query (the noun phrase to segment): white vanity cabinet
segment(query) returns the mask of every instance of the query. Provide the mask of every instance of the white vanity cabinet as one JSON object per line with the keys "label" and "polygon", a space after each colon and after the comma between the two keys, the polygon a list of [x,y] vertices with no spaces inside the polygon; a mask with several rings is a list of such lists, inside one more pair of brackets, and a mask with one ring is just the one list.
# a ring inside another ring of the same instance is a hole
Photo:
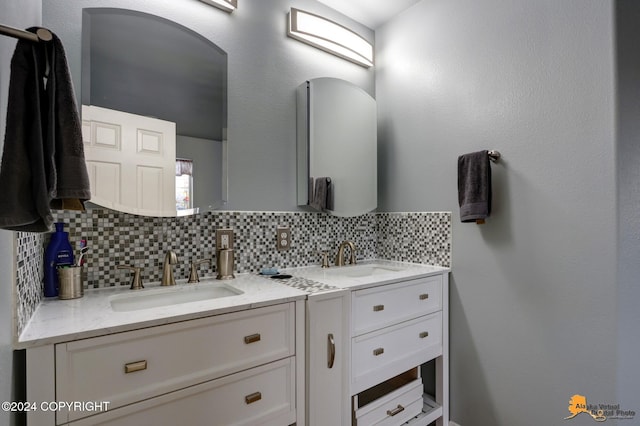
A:
{"label": "white vanity cabinet", "polygon": [[27,350],[28,373],[28,398],[41,401],[109,401],[108,411],[99,412],[73,410],[33,413],[29,417],[29,426],[51,425],[170,425],[181,424],[210,426],[245,425],[260,424],[278,426],[294,424],[304,412],[304,407],[299,407],[296,378],[301,366],[296,363],[296,343],[304,334],[304,301],[275,305],[125,332],[56,344]]}
{"label": "white vanity cabinet", "polygon": [[[327,281],[333,284],[339,284],[343,289],[309,295],[307,300],[306,377],[307,425],[312,426],[398,426],[403,425],[426,426],[435,421],[438,426],[448,426],[448,269],[436,273],[411,275],[381,284],[373,281],[365,283],[347,277],[340,281]],[[425,394],[421,366],[434,360],[436,369],[436,393],[433,397]]]}
{"label": "white vanity cabinet", "polygon": [[328,426],[347,425],[351,423],[350,408],[350,399],[348,394],[350,361],[350,337],[349,328],[350,294],[348,290],[333,291],[308,295],[307,306],[307,333],[306,337],[307,351],[307,378],[306,382],[307,422],[310,426]]}
{"label": "white vanity cabinet", "polygon": [[[198,306],[225,306],[196,312],[185,307],[166,308],[181,313],[170,316],[159,309],[135,313],[114,313],[109,307],[111,292],[90,294],[69,303],[44,301],[23,335],[26,349],[27,401],[38,403],[37,409],[27,412],[27,426],[158,426],[182,424],[192,426],[289,426],[350,426],[399,425],[426,426],[435,421],[438,426],[448,425],[448,269],[410,264],[381,264],[379,275],[359,276],[357,272],[376,270],[367,263],[343,268],[301,270],[303,289],[279,285],[251,274],[233,283],[246,294],[235,301],[220,298]],[[424,394],[422,366],[435,361],[435,397]],[[84,321],[94,321],[88,327],[76,327]],[[103,404],[101,411],[85,404]],[[96,318],[102,318],[102,327],[95,327]],[[65,407],[64,403],[86,405]]]}
{"label": "white vanity cabinet", "polygon": [[[352,306],[350,391],[353,405],[353,424],[364,426],[377,425],[427,425],[434,421],[439,425],[448,424],[448,274],[439,274],[356,290],[351,293]],[[432,360],[436,361],[436,391],[435,400],[422,392],[421,365]]]}

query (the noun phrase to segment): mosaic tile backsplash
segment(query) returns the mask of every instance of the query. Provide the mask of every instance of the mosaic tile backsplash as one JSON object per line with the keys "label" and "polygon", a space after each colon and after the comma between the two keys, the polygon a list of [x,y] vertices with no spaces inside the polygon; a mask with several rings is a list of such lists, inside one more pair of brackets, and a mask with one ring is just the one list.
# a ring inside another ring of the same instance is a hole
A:
{"label": "mosaic tile backsplash", "polygon": [[[357,256],[359,260],[378,258],[446,266],[451,265],[451,213],[372,213],[350,218],[336,217],[321,213],[303,212],[240,212],[220,211],[191,216],[172,218],[158,218],[144,217],[102,209],[92,209],[85,212],[57,212],[57,221],[65,222],[72,246],[77,249],[82,238],[86,238],[89,249],[86,259],[87,277],[86,287],[93,288],[130,284],[130,271],[116,269],[117,264],[142,267],[143,282],[160,281],[165,251],[171,250],[177,253],[179,263],[173,267],[176,278],[187,278],[191,260],[211,259],[213,268],[205,264],[200,267],[200,276],[214,275],[215,229],[230,228],[234,229],[235,269],[237,273],[256,272],[265,267],[289,268],[320,263],[319,251],[328,251],[333,260],[341,241],[351,240],[357,243]],[[42,297],[43,257],[49,235],[17,233],[19,252],[17,305],[18,333],[22,330]],[[291,230],[291,245],[289,251],[276,251],[276,226],[287,225]]]}
{"label": "mosaic tile backsplash", "polygon": [[45,244],[48,239],[48,235],[44,234],[17,232],[15,242],[17,250],[16,263],[15,319],[18,330],[21,331],[32,315],[43,296],[44,264],[44,248]]}
{"label": "mosaic tile backsplash", "polygon": [[451,212],[432,212],[426,213],[412,212],[410,213],[377,213],[376,230],[377,240],[376,257],[382,259],[426,264],[449,267],[451,266]]}

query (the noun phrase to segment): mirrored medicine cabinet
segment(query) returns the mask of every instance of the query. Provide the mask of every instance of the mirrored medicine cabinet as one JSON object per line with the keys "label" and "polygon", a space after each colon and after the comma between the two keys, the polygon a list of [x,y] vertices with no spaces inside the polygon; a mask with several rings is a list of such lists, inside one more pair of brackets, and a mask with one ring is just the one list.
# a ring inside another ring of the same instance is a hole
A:
{"label": "mirrored medicine cabinet", "polygon": [[[298,205],[325,211],[333,215],[347,217],[360,215],[374,210],[377,205],[377,117],[375,100],[361,88],[347,81],[334,78],[316,78],[305,82],[297,88],[297,195]],[[317,183],[319,179],[330,181],[327,200],[323,192],[322,202],[318,202],[318,190],[325,191]]]}

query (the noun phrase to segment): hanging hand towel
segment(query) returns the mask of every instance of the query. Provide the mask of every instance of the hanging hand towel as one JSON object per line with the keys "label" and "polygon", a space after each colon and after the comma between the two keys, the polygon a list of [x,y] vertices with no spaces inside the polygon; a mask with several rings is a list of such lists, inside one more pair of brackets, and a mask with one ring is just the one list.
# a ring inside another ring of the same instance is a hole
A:
{"label": "hanging hand towel", "polygon": [[[7,111],[7,120],[0,175],[0,187],[4,189],[0,199],[0,228],[19,231],[36,232],[48,232],[53,223],[52,209],[76,207],[84,210],[84,201],[90,199],[89,180],[85,162],[80,121],[64,49],[59,38],[54,34],[51,42],[34,42],[19,40],[12,58]],[[29,28],[32,33],[38,28]]]}
{"label": "hanging hand towel", "polygon": [[491,175],[490,162],[487,150],[486,150],[458,156],[458,194],[461,222],[469,222],[484,223],[484,219],[490,215],[491,207]]}
{"label": "hanging hand towel", "polygon": [[314,208],[322,211],[326,210],[330,210],[333,208],[332,203],[332,199],[331,178],[327,177],[320,177],[315,179],[315,182],[313,196],[310,205]]}

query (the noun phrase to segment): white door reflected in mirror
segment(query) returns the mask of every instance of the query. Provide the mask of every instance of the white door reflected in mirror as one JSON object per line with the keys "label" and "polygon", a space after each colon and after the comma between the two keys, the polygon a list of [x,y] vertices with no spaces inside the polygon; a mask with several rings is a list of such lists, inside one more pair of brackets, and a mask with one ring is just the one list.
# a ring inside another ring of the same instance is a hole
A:
{"label": "white door reflected in mirror", "polygon": [[174,204],[175,188],[175,178],[176,136],[175,123],[167,121],[99,107],[82,105],[82,123],[85,157],[89,174],[92,194],[91,202],[112,209],[134,214],[160,216],[175,216],[176,209]]}

